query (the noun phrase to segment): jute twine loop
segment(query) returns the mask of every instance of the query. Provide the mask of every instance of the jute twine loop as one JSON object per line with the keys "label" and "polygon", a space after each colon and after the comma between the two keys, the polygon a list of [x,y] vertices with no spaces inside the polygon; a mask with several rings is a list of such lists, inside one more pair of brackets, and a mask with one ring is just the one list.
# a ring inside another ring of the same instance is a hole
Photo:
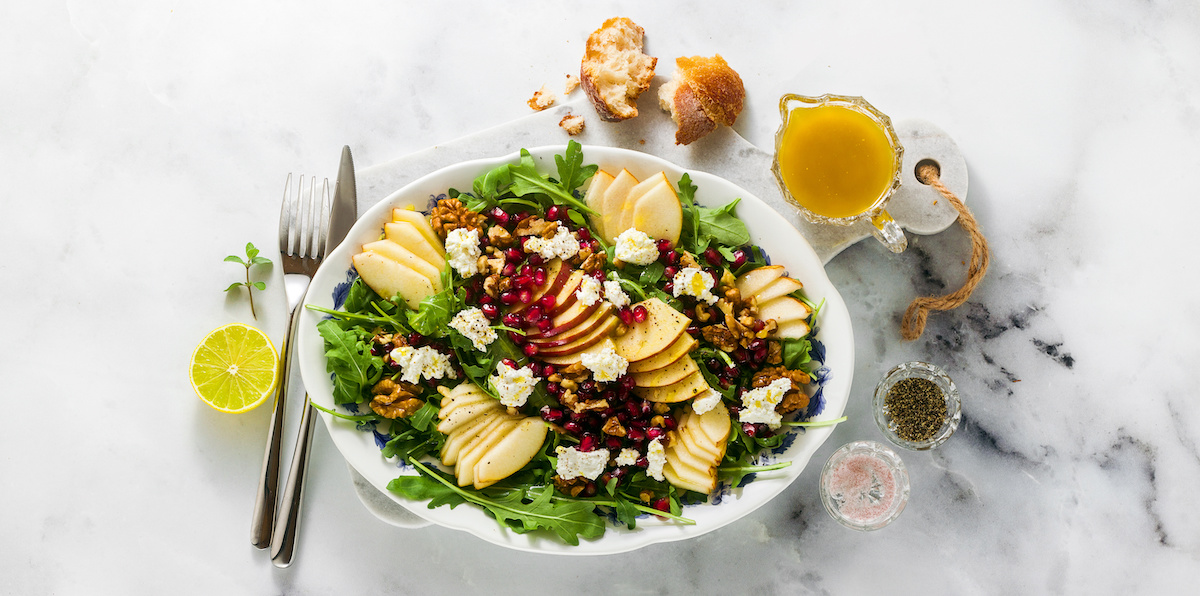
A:
{"label": "jute twine loop", "polygon": [[989,251],[987,242],[974,217],[962,201],[940,182],[940,171],[936,165],[924,164],[917,167],[916,177],[920,182],[930,185],[949,201],[959,213],[958,221],[965,231],[970,235],[972,250],[967,279],[962,287],[952,293],[938,297],[918,297],[911,302],[903,316],[901,328],[902,337],[909,342],[918,338],[923,334],[929,310],[945,311],[956,308],[967,301],[986,273],[989,262]]}

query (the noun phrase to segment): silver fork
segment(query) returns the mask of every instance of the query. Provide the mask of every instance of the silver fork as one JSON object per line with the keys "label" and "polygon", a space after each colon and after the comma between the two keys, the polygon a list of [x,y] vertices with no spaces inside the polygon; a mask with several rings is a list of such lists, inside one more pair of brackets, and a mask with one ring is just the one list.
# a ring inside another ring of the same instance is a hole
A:
{"label": "silver fork", "polygon": [[280,250],[289,305],[289,319],[281,356],[281,371],[267,439],[267,443],[252,522],[252,543],[256,548],[264,549],[271,545],[278,493],[279,468],[284,415],[287,398],[297,314],[312,278],[325,255],[331,202],[328,179],[323,180],[319,194],[317,178],[300,176],[294,190],[290,173],[286,180],[279,228]]}

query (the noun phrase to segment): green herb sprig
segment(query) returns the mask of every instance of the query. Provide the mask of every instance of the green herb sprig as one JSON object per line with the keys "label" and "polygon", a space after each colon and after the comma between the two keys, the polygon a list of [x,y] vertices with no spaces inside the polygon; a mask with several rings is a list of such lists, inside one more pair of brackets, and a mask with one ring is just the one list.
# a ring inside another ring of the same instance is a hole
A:
{"label": "green herb sprig", "polygon": [[255,319],[257,318],[253,299],[253,289],[261,291],[265,290],[265,282],[259,281],[252,282],[250,279],[250,268],[255,265],[264,266],[268,266],[272,265],[272,261],[259,255],[260,251],[251,243],[247,243],[245,249],[247,259],[244,260],[238,256],[234,255],[227,256],[224,260],[226,262],[235,262],[244,266],[246,273],[246,281],[233,283],[224,290],[227,292],[242,287],[247,287],[252,315]]}

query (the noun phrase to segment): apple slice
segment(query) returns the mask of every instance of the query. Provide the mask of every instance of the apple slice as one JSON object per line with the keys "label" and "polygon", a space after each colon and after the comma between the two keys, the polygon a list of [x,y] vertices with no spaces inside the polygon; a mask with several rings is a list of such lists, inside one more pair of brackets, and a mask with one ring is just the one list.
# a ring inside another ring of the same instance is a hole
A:
{"label": "apple slice", "polygon": [[479,439],[466,445],[460,453],[458,462],[454,468],[459,486],[466,486],[474,483],[474,468],[476,463],[498,442],[520,423],[520,419],[505,415],[499,424],[494,427]]}
{"label": "apple slice", "polygon": [[632,374],[637,387],[662,387],[676,383],[698,370],[696,363],[690,356],[686,355],[668,366],[647,372]]}
{"label": "apple slice", "polygon": [[488,451],[474,466],[474,488],[481,489],[507,477],[521,469],[535,457],[542,447],[549,427],[540,418],[528,417],[522,420],[505,436]]}
{"label": "apple slice", "polygon": [[628,373],[643,373],[663,368],[672,364],[690,352],[698,343],[690,334],[684,333],[667,348],[652,357],[629,364]]}
{"label": "apple slice", "polygon": [[546,356],[564,356],[580,352],[600,342],[608,337],[616,327],[619,322],[618,317],[608,314],[590,333],[570,343],[538,350],[538,354]]}
{"label": "apple slice", "polygon": [[437,293],[428,277],[421,274],[406,265],[375,252],[363,252],[352,257],[352,262],[359,275],[368,286],[379,295],[389,300],[399,294],[411,309],[417,310],[422,300]]}
{"label": "apple slice", "polygon": [[667,239],[673,247],[678,244],[682,228],[682,211],[680,202],[674,188],[661,172],[661,181],[650,189],[635,202],[631,208],[627,205],[626,210],[630,215],[630,225],[658,240]]}
{"label": "apple slice", "polygon": [[546,282],[533,290],[531,301],[527,303],[516,303],[510,308],[510,312],[520,312],[539,301],[545,294],[556,294],[561,289],[572,273],[571,268],[563,263],[561,259],[555,258],[545,264]]}
{"label": "apple slice", "polygon": [[609,245],[615,243],[615,239],[623,230],[616,229],[619,225],[622,212],[626,206],[625,199],[631,189],[638,184],[638,180],[627,170],[623,169],[615,178],[605,191],[602,224],[604,230],[605,240]]}
{"label": "apple slice", "polygon": [[537,358],[541,360],[545,363],[557,366],[566,366],[581,363],[583,355],[591,353],[598,353],[605,350],[613,344],[612,339],[606,338],[589,347],[574,353],[556,356],[550,355],[538,354]]}
{"label": "apple slice", "polygon": [[709,387],[701,372],[698,370],[673,384],[662,387],[635,387],[632,391],[637,395],[649,401],[660,403],[676,403],[692,398]]}
{"label": "apple slice", "polygon": [[812,311],[805,303],[790,296],[782,296],[765,302],[760,302],[758,306],[758,315],[761,320],[773,319],[780,325],[792,321],[804,321],[811,315]]}
{"label": "apple slice", "polygon": [[544,332],[537,332],[527,335],[527,339],[539,339],[553,337],[574,328],[591,317],[606,302],[597,302],[586,306],[582,302],[576,301],[561,314],[552,318],[551,328]]}
{"label": "apple slice", "polygon": [[785,269],[781,266],[765,266],[756,268],[738,277],[735,284],[739,292],[742,297],[748,297],[765,287],[772,282],[784,275]]}
{"label": "apple slice", "polygon": [[789,277],[783,276],[770,283],[770,284],[754,293],[754,295],[760,304],[789,294],[795,291],[802,289],[803,284],[797,280]]}
{"label": "apple slice", "polygon": [[691,320],[658,298],[650,298],[631,307],[645,306],[648,315],[645,320],[630,327],[629,331],[615,340],[617,353],[631,363],[649,358],[665,350],[683,334]]}
{"label": "apple slice", "polygon": [[583,337],[590,333],[598,326],[604,323],[606,317],[612,317],[612,306],[607,303],[603,303],[600,308],[596,309],[591,317],[570,329],[552,337],[530,338],[530,342],[538,345],[539,349],[549,348],[566,345]]}
{"label": "apple slice", "polygon": [[555,305],[548,314],[548,315],[554,318],[576,302],[576,294],[586,274],[580,270],[576,270],[571,272],[569,277],[560,290],[555,296]]}
{"label": "apple slice", "polygon": [[596,213],[590,217],[593,226],[602,237],[606,237],[603,227],[604,199],[604,193],[614,180],[612,175],[600,169],[593,177],[585,195],[585,204]]}
{"label": "apple slice", "polygon": [[440,271],[446,266],[444,255],[440,248],[429,244],[423,235],[410,222],[389,222],[384,225],[386,238],[402,246]]}
{"label": "apple slice", "polygon": [[617,235],[631,227],[635,227],[653,237],[655,236],[639,226],[635,226],[634,217],[634,209],[640,199],[655,187],[664,184],[669,185],[664,172],[660,172],[640,182],[629,190],[624,201],[622,210],[618,220]]}
{"label": "apple slice", "polygon": [[393,221],[399,222],[402,221],[412,224],[430,245],[436,248],[444,255],[444,244],[434,231],[431,226],[425,215],[413,209],[393,208]]}
{"label": "apple slice", "polygon": [[407,266],[429,279],[435,293],[442,291],[441,276],[441,271],[397,243],[386,239],[362,245],[364,250],[378,253]]}
{"label": "apple slice", "polygon": [[779,326],[775,335],[779,339],[799,339],[804,337],[810,333],[811,329],[807,323],[803,321],[790,321]]}

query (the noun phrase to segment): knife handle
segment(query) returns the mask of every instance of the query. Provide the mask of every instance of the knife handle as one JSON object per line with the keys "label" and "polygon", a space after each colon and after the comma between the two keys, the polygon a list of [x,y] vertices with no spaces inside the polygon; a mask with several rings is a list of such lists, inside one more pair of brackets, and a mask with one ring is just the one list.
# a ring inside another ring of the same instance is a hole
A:
{"label": "knife handle", "polygon": [[271,545],[278,492],[279,469],[286,405],[287,391],[290,378],[292,354],[291,348],[294,344],[296,323],[300,309],[301,299],[291,310],[281,357],[280,377],[277,381],[275,401],[269,425],[262,469],[253,514],[251,536],[253,546],[259,549],[264,549]]}
{"label": "knife handle", "polygon": [[306,394],[303,415],[297,439],[297,443],[289,469],[289,475],[285,486],[278,517],[275,521],[275,531],[271,544],[271,552],[272,562],[276,567],[283,568],[289,567],[292,561],[299,527],[299,521],[303,500],[308,463],[313,431],[313,409]]}

